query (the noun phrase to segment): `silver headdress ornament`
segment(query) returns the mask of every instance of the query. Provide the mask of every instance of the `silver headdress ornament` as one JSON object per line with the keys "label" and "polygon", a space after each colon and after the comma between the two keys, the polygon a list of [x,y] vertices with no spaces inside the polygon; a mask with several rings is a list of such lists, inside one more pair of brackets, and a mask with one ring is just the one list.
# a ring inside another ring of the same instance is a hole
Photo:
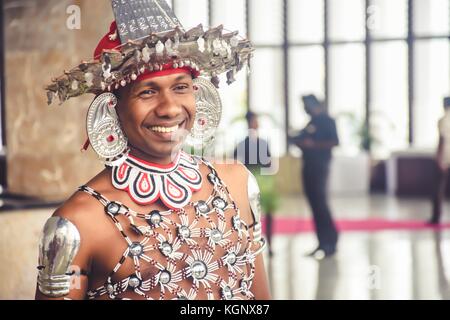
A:
{"label": "silver headdress ornament", "polygon": [[112,0],[112,5],[120,37],[122,43],[125,43],[129,40],[135,40],[144,38],[153,33],[160,33],[173,30],[177,27],[184,31],[183,27],[171,9],[165,1],[155,0]]}
{"label": "silver headdress ornament", "polygon": [[196,103],[196,113],[193,126],[186,140],[187,145],[196,149],[197,151],[210,145],[213,141],[215,132],[220,123],[222,111],[222,103],[218,92],[212,83],[204,78],[198,78],[193,80],[198,89],[195,95]]}
{"label": "silver headdress ornament", "polygon": [[[253,48],[249,40],[244,39],[238,36],[238,32],[224,33],[223,25],[206,31],[200,25],[186,32],[165,0],[112,0],[112,5],[116,20],[118,33],[121,44],[110,50],[104,50],[95,60],[83,62],[63,75],[53,80],[51,84],[46,87],[49,105],[57,95],[61,103],[72,97],[76,97],[88,93],[98,94],[104,92],[112,91],[133,81],[143,72],[162,70],[163,66],[170,64],[172,68],[189,67],[197,72],[202,76],[207,77],[217,88],[219,83],[218,75],[226,72],[228,85],[234,81],[235,74],[248,64],[252,54]],[[114,40],[117,36],[116,31],[109,35],[109,40]]]}
{"label": "silver headdress ornament", "polygon": [[121,128],[115,108],[117,104],[117,97],[113,94],[108,92],[97,96],[91,104],[87,113],[86,128],[89,140],[92,147],[99,157],[107,164],[112,164],[117,160],[121,159],[128,152],[127,143],[127,139]]}

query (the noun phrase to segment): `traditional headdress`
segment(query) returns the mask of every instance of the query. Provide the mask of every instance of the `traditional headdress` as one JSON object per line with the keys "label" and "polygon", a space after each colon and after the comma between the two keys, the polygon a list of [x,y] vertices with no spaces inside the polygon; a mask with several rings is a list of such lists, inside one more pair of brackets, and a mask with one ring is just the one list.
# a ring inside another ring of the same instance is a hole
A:
{"label": "traditional headdress", "polygon": [[[238,37],[238,32],[224,33],[222,26],[205,31],[200,25],[186,32],[168,4],[163,0],[112,0],[115,21],[111,25],[109,31],[99,42],[94,52],[94,60],[82,63],[56,79],[47,87],[49,104],[57,95],[61,103],[72,97],[80,96],[85,93],[92,93],[96,95],[88,110],[86,124],[88,139],[85,144],[84,149],[90,144],[100,158],[113,169],[112,181],[116,188],[128,191],[133,200],[139,203],[151,203],[160,197],[168,207],[182,207],[190,200],[192,193],[199,189],[201,182],[201,176],[194,161],[189,161],[189,157],[178,157],[171,170],[163,170],[159,167],[130,158],[127,138],[122,130],[115,108],[118,102],[114,91],[136,80],[182,72],[190,73],[194,77],[196,108],[196,113],[193,126],[186,140],[189,145],[202,148],[213,140],[215,131],[220,122],[222,106],[218,90],[219,74],[226,72],[228,85],[233,82],[235,74],[248,62],[253,50],[249,41]],[[188,159],[184,162],[179,159]]]}
{"label": "traditional headdress", "polygon": [[61,103],[72,97],[76,97],[86,93],[98,93],[112,91],[137,79],[142,75],[155,72],[168,72],[172,69],[186,68],[195,76],[200,75],[209,78],[214,85],[218,88],[219,80],[218,75],[226,71],[228,84],[233,83],[235,74],[248,62],[253,50],[251,44],[247,39],[238,38],[238,32],[224,33],[222,25],[204,32],[202,24],[186,32],[172,10],[164,0],[112,0],[112,5],[116,21],[111,24],[109,32],[101,39],[94,53],[94,60],[83,62],[63,75],[53,80],[51,84],[46,87],[49,105],[57,95]]}
{"label": "traditional headdress", "polygon": [[211,142],[220,121],[222,107],[220,97],[216,89],[219,84],[219,74],[227,72],[227,84],[233,83],[235,74],[248,63],[253,51],[252,45],[248,40],[238,37],[238,32],[224,33],[222,25],[204,32],[202,24],[186,32],[168,4],[163,0],[112,0],[115,21],[111,24],[109,32],[100,40],[94,52],[94,60],[85,61],[56,79],[46,87],[49,105],[57,95],[61,103],[72,97],[76,97],[86,93],[94,93],[96,97],[89,109],[87,119],[87,131],[89,139],[85,145],[91,144],[95,152],[108,164],[126,154],[128,140],[122,131],[114,107],[118,103],[113,91],[136,80],[180,72],[188,72],[195,78],[197,110],[193,128],[187,138],[188,145],[203,147]]}

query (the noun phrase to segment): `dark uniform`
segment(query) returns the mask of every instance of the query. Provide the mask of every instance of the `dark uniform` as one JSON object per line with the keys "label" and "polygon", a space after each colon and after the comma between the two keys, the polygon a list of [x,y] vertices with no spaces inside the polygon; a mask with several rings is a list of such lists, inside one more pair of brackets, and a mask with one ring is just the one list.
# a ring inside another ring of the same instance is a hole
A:
{"label": "dark uniform", "polygon": [[[335,251],[338,237],[338,233],[329,208],[327,198],[327,184],[329,173],[330,162],[332,157],[331,148],[313,148],[303,147],[303,178],[304,190],[312,210],[319,244],[319,248],[324,249],[326,253],[332,254]],[[308,124],[294,140],[301,143],[302,140],[309,139],[316,143],[328,143],[337,145],[339,141],[337,133],[335,121],[325,113],[314,116]]]}

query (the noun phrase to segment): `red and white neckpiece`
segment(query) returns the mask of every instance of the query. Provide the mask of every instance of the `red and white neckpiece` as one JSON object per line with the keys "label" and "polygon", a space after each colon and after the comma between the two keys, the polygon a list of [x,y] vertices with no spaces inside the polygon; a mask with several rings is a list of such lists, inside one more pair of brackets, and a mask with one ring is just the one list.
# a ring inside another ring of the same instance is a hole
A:
{"label": "red and white neckpiece", "polygon": [[152,163],[139,159],[129,154],[122,163],[112,167],[112,183],[116,189],[127,191],[132,200],[141,205],[147,205],[153,203],[159,199],[170,209],[178,209],[182,208],[188,204],[192,197],[193,192],[200,190],[202,185],[202,178],[197,160],[185,152],[180,151],[177,156],[174,162],[167,165],[160,165]]}

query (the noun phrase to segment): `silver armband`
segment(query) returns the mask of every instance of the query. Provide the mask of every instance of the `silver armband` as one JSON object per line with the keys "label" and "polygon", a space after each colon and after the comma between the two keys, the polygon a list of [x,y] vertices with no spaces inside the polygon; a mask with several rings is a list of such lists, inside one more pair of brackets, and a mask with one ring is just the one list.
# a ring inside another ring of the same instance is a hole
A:
{"label": "silver armband", "polygon": [[261,218],[262,212],[260,200],[260,190],[256,179],[252,173],[248,170],[248,182],[247,186],[248,190],[248,197],[253,217],[254,220],[253,235],[255,241],[260,241],[262,238],[262,233]]}
{"label": "silver armband", "polygon": [[80,235],[75,225],[68,220],[61,217],[52,217],[47,220],[42,233],[39,246],[38,287],[39,291],[43,294],[50,297],[61,297],[67,295],[70,289],[71,277],[69,271],[72,262],[79,249],[80,243]]}

